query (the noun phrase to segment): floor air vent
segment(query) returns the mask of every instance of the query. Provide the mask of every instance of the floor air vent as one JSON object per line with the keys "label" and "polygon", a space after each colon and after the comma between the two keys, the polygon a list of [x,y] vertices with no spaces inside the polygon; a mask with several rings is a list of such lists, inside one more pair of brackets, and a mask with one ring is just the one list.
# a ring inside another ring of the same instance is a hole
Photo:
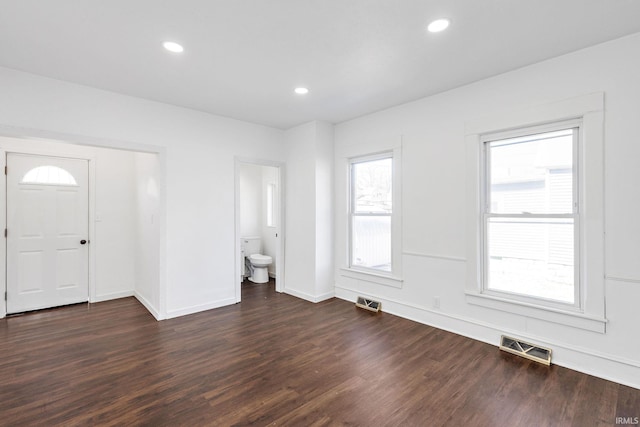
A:
{"label": "floor air vent", "polygon": [[507,352],[521,356],[526,358],[546,365],[550,365],[551,359],[551,350],[513,338],[502,335],[501,340],[500,349]]}
{"label": "floor air vent", "polygon": [[357,298],[356,306],[367,310],[375,312],[379,312],[381,308],[381,303],[377,301],[372,300],[361,297]]}

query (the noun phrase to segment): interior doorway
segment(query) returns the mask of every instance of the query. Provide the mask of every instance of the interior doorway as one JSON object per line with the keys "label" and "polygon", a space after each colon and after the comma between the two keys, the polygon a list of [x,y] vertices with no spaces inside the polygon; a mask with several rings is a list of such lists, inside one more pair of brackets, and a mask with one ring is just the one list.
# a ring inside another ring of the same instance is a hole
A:
{"label": "interior doorway", "polygon": [[[236,260],[236,302],[241,302],[241,292],[243,280],[249,278],[254,282],[261,283],[265,278],[275,280],[275,291],[284,292],[284,215],[283,163],[255,160],[236,159],[235,178],[235,208],[236,230],[235,234]],[[247,259],[250,252],[271,258],[271,262],[261,271],[255,269]]]}

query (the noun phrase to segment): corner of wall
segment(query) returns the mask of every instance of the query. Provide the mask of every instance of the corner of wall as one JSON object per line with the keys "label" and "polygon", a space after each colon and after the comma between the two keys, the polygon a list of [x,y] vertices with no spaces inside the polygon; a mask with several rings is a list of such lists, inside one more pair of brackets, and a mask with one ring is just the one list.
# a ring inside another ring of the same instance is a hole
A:
{"label": "corner of wall", "polygon": [[146,298],[136,291],[134,294],[135,298],[151,313],[156,320],[161,321],[159,320],[164,320],[164,316],[161,315],[158,309],[155,308]]}

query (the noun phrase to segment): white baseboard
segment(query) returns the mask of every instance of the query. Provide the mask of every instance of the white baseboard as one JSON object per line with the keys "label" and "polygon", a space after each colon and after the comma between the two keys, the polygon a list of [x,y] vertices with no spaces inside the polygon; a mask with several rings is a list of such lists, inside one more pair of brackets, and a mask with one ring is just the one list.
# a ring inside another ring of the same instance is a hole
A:
{"label": "white baseboard", "polygon": [[603,354],[587,349],[567,345],[563,343],[536,336],[524,334],[520,331],[515,331],[463,316],[455,315],[409,303],[389,299],[336,285],[335,297],[355,303],[357,296],[365,296],[382,302],[382,311],[391,314],[493,345],[497,347],[502,333],[551,348],[553,352],[552,363],[564,367],[635,388],[640,389],[640,362],[612,355]]}
{"label": "white baseboard", "polygon": [[229,305],[235,304],[236,302],[235,298],[229,298],[225,299],[196,305],[179,309],[167,311],[166,319],[170,319],[196,313]]}
{"label": "white baseboard", "polygon": [[134,295],[139,302],[153,315],[155,319],[159,321],[163,319],[158,310],[145,298],[140,294],[136,291]]}
{"label": "white baseboard", "polygon": [[315,298],[317,299],[313,302],[319,302],[327,300],[335,297],[335,291],[330,291],[332,292],[326,292],[328,293],[317,295]]}
{"label": "white baseboard", "polygon": [[314,295],[309,294],[289,288],[285,288],[284,293],[291,295],[304,300],[316,303],[335,297],[335,292],[330,292],[323,294],[314,296]]}
{"label": "white baseboard", "polygon": [[134,296],[135,294],[133,290],[126,290],[128,291],[124,291],[106,294],[100,295],[96,295],[94,299],[90,303],[95,303],[112,300],[122,298]]}

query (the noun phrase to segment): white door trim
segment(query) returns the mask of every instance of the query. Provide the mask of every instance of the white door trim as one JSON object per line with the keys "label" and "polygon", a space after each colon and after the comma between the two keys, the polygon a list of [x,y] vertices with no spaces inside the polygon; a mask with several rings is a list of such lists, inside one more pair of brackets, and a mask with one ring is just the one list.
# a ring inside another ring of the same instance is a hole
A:
{"label": "white door trim", "polygon": [[[5,237],[0,246],[0,288],[2,295],[0,299],[0,318],[6,317],[7,307],[6,295],[7,296],[6,268],[7,248],[6,239]],[[4,224],[6,228],[7,221],[6,208],[7,193],[6,195],[6,186],[7,178],[4,173],[6,166],[6,151],[0,147],[0,167],[2,171],[0,174],[0,226]]]}
{"label": "white door trim", "polygon": [[276,231],[277,236],[276,243],[276,291],[282,293],[285,288],[285,243],[286,241],[284,232],[285,228],[285,201],[286,197],[285,192],[285,163],[283,162],[243,157],[235,157],[234,173],[235,215],[235,241],[234,245],[235,249],[235,299],[236,303],[241,302],[241,281],[239,272],[242,265],[240,241],[241,236],[240,223],[240,165],[245,164],[274,167],[278,169],[278,216]]}
{"label": "white door trim", "polygon": [[[159,197],[159,282],[158,286],[159,302],[159,307],[150,307],[145,305],[158,321],[166,318],[167,269],[166,244],[167,229],[166,224],[166,147],[142,144],[128,141],[114,140],[29,128],[17,127],[0,123],[0,136],[23,139],[26,143],[23,150],[27,155],[36,152],[50,155],[51,151],[33,149],[28,146],[29,140],[38,139],[44,139],[54,142],[73,144],[86,147],[98,147],[112,149],[117,149],[154,154],[158,155],[159,171],[158,175],[160,192]],[[89,211],[90,219],[89,232],[90,236],[95,236],[95,219],[93,214],[95,206],[95,189],[91,183],[95,183],[95,160],[89,162]],[[90,302],[94,302],[96,297],[95,286],[95,257],[95,251],[90,251],[89,262],[89,293]],[[0,172],[0,224],[6,224],[6,176]],[[3,294],[6,289],[6,241],[0,245],[0,289]],[[16,150],[7,150],[0,147],[1,165],[3,172],[6,165],[6,152],[20,152]],[[0,318],[6,317],[6,300],[0,295]],[[52,155],[61,156],[57,152]]]}
{"label": "white door trim", "polygon": [[[62,305],[85,302],[90,302],[89,257],[96,252],[92,248],[91,239],[93,235],[89,232],[90,220],[89,214],[91,187],[89,179],[89,170],[92,160],[92,154],[73,155],[60,151],[54,155],[25,153],[21,150],[7,149],[5,155],[8,168],[6,192],[6,208],[7,215],[6,226],[10,232],[5,244],[6,252],[7,279],[6,288],[8,293],[11,284],[12,311],[17,312],[56,307]],[[50,164],[61,167],[72,174],[78,184],[77,188],[54,186],[37,186],[42,202],[46,203],[47,195],[54,195],[54,201],[60,209],[59,201],[55,202],[55,197],[62,191],[67,194],[73,194],[74,199],[71,203],[72,211],[79,214],[78,223],[73,226],[79,228],[65,228],[67,232],[73,231],[77,233],[74,238],[48,235],[46,225],[41,226],[42,237],[37,244],[29,238],[20,240],[20,217],[26,213],[22,210],[27,206],[20,195],[24,191],[33,191],[33,186],[28,190],[20,184],[20,177],[35,167]],[[73,247],[82,260],[80,265],[76,262],[66,270],[60,268],[62,264],[58,264],[57,272],[72,273],[68,278],[76,281],[63,283],[72,285],[70,289],[60,290],[51,282],[41,285],[40,292],[32,295],[21,294],[18,268],[15,264],[25,249],[25,243],[30,250],[38,249],[46,253],[45,258],[55,257],[59,249],[67,250]],[[83,247],[79,247],[81,238],[88,241]],[[81,268],[80,277],[76,276],[78,268]],[[11,252],[9,241],[13,242]],[[78,200],[82,204],[74,205]],[[7,309],[10,308],[7,298]],[[9,265],[9,259],[14,263]]]}
{"label": "white door trim", "polygon": [[[88,216],[89,221],[88,226],[89,230],[88,261],[88,270],[89,302],[94,302],[96,293],[95,284],[95,255],[96,251],[92,249],[95,239],[95,156],[91,155],[81,155],[60,151],[33,149],[29,147],[25,147],[18,150],[14,149],[0,149],[0,154],[2,157],[2,171],[0,185],[2,188],[0,195],[0,224],[7,226],[7,222],[6,211],[8,202],[6,189],[7,185],[7,177],[4,171],[7,165],[7,154],[21,154],[41,156],[74,159],[87,161],[88,165]],[[1,275],[2,289],[6,292],[7,290],[6,273],[7,247],[5,238],[3,244],[0,244],[0,251],[1,267],[0,272],[5,272]],[[6,293],[3,299],[0,308],[0,318],[6,316],[7,309],[6,302]]]}

